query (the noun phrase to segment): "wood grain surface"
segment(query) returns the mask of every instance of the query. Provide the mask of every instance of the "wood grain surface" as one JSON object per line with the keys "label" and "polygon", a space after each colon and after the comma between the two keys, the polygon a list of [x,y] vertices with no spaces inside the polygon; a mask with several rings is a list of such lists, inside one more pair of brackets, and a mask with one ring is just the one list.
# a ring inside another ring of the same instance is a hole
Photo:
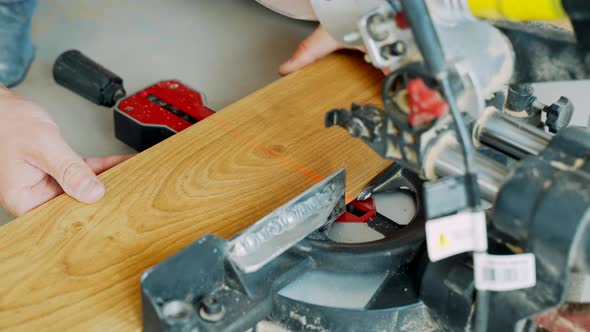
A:
{"label": "wood grain surface", "polygon": [[140,274],[207,233],[229,238],[341,167],[346,167],[348,195],[353,197],[388,164],[358,140],[350,138],[343,129],[324,129],[324,113],[334,107],[348,107],[352,101],[378,103],[378,92],[382,75],[355,56],[338,54],[280,80],[228,107],[217,114],[100,176],[107,186],[107,196],[95,205],[83,205],[63,195],[0,229],[0,328],[11,330],[67,330],[125,331],[141,329]]}

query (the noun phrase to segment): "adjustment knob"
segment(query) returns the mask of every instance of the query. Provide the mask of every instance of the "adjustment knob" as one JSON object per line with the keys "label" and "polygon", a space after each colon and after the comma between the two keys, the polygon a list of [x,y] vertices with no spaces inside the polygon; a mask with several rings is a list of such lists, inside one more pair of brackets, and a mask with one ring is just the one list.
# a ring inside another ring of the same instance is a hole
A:
{"label": "adjustment knob", "polygon": [[555,133],[564,128],[570,123],[573,113],[574,107],[571,101],[567,98],[562,96],[557,102],[547,107],[543,110],[547,113],[547,118],[545,123],[548,128],[550,132]]}

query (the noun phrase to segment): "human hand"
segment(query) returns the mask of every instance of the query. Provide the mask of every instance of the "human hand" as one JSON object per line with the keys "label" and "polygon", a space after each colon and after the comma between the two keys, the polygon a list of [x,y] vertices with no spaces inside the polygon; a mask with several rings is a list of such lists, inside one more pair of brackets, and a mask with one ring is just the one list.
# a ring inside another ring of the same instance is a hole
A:
{"label": "human hand", "polygon": [[44,109],[0,85],[0,204],[12,215],[18,216],[42,204],[64,192],[83,203],[94,203],[101,199],[105,192],[105,188],[96,175],[131,157],[129,156],[115,156],[103,158],[92,158],[84,160],[65,143],[57,126]]}
{"label": "human hand", "polygon": [[[283,76],[289,74],[330,54],[338,50],[345,49],[351,49],[340,44],[320,25],[315,31],[302,42],[299,45],[289,60],[281,65],[279,69],[279,74]],[[359,50],[363,51],[363,48],[352,48]]]}
{"label": "human hand", "polygon": [[[356,47],[349,47],[339,44],[321,25],[302,42],[298,46],[296,50],[288,61],[282,64],[279,69],[279,74],[283,76],[287,75],[303,67],[319,60],[336,51],[346,49],[357,50],[366,53],[366,49],[362,46]],[[381,70],[387,75],[391,72],[391,69],[387,68]]]}

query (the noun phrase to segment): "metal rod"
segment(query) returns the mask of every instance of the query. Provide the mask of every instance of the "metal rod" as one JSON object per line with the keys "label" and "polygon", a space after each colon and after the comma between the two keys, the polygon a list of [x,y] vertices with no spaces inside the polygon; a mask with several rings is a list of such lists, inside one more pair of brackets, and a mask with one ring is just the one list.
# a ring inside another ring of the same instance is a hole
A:
{"label": "metal rod", "polygon": [[[473,154],[475,166],[478,171],[478,176],[477,178],[482,198],[487,201],[493,203],[501,187],[509,173],[509,169],[505,166],[482,154],[477,152]],[[434,164],[434,171],[439,176],[451,176],[462,175],[465,171],[462,152],[461,148],[457,142],[449,140],[439,144],[445,144],[436,157]]]}
{"label": "metal rod", "polygon": [[541,151],[545,149],[551,140],[552,136],[540,129],[512,118],[506,114],[489,108],[474,127],[474,138],[483,144],[493,148],[511,156],[519,160],[531,155],[538,155]]}
{"label": "metal rod", "polygon": [[[548,146],[551,140],[551,136],[538,128],[518,121],[503,113],[489,109],[480,119],[474,129],[474,137],[482,143],[512,156],[517,159],[521,159],[531,155],[537,155]],[[474,153],[474,160],[475,166],[478,171],[478,184],[481,192],[482,198],[489,202],[494,202],[498,192],[509,172],[507,167],[480,153]],[[432,150],[438,152],[434,160],[434,172],[439,176],[453,176],[465,174],[462,150],[458,143],[453,140],[442,140],[437,144],[443,144],[442,148]]]}
{"label": "metal rod", "polygon": [[[445,98],[450,110],[454,122],[458,140],[462,147],[464,156],[461,160],[465,163],[464,174],[473,174],[477,171],[474,167],[472,154],[473,148],[471,142],[469,133],[466,127],[461,114],[454,94],[452,90],[448,71],[442,46],[433,21],[424,0],[401,0],[402,6],[405,14],[411,26],[415,41],[432,76],[438,81],[441,91]],[[477,188],[468,188],[468,192],[472,208],[478,208],[479,204],[478,199]]]}

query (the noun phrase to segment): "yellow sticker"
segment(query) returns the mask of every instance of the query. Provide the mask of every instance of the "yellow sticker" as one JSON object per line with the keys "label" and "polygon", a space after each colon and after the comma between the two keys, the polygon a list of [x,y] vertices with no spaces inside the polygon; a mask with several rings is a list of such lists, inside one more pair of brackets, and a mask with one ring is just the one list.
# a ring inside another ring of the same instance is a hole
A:
{"label": "yellow sticker", "polygon": [[447,246],[448,245],[448,241],[447,238],[444,233],[441,233],[439,237],[438,247],[442,248]]}

